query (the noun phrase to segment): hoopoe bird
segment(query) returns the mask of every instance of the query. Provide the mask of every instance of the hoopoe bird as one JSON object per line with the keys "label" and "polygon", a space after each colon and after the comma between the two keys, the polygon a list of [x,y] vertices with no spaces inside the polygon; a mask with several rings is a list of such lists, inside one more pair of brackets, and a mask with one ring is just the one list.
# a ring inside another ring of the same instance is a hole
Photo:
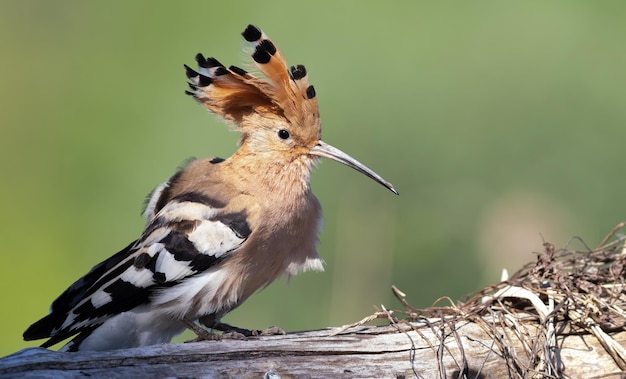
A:
{"label": "hoopoe bird", "polygon": [[226,67],[214,58],[197,55],[198,71],[185,66],[190,89],[187,93],[211,112],[223,118],[241,133],[238,150],[228,159],[214,158],[193,160],[154,190],[147,201],[144,214],[148,222],[141,236],[119,252],[94,267],[62,293],[52,304],[50,313],[24,331],[24,340],[49,339],[41,345],[48,347],[73,337],[61,350],[66,351],[102,350],[136,347],[169,342],[188,327],[201,337],[209,336],[208,330],[230,330],[228,325],[220,322],[221,318],[257,291],[267,286],[284,273],[289,276],[310,270],[323,270],[322,260],[316,251],[321,218],[321,205],[310,189],[310,173],[321,156],[344,164],[366,175],[397,194],[393,186],[373,171],[353,158],[321,140],[321,124],[315,89],[308,82],[306,68],[301,65],[289,67],[276,45],[257,27],[250,25],[241,34],[252,47],[252,59],[264,77],[256,76],[236,66]]}

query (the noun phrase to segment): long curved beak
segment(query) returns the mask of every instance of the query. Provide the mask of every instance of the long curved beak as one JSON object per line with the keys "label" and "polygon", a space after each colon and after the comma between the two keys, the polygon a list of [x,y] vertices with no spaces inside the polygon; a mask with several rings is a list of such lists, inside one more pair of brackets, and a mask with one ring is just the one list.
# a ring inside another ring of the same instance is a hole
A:
{"label": "long curved beak", "polygon": [[392,184],[383,179],[382,177],[366,166],[350,156],[338,149],[320,140],[317,145],[310,150],[310,154],[317,156],[324,157],[334,160],[350,167],[358,171],[379,183],[397,195],[399,194],[395,189]]}

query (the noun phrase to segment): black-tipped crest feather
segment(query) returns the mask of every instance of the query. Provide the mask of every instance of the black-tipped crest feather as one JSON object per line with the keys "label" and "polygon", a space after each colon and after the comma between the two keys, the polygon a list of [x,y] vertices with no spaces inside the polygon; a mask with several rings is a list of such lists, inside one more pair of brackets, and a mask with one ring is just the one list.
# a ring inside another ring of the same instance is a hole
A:
{"label": "black-tipped crest feather", "polygon": [[319,133],[319,114],[315,91],[308,83],[307,71],[304,65],[287,66],[286,61],[273,41],[258,28],[249,24],[242,33],[243,38],[253,46],[251,58],[265,78],[256,76],[237,66],[229,66],[227,70],[216,58],[206,58],[201,52],[195,56],[199,67],[199,72],[186,67],[187,75],[191,82],[189,93],[210,111],[238,124],[247,114],[258,113],[265,117],[261,112],[271,112],[273,118],[280,114],[289,122],[304,128],[311,128],[312,132]]}
{"label": "black-tipped crest feather", "polygon": [[242,35],[246,41],[250,42],[254,42],[259,40],[261,38],[262,34],[261,30],[251,24],[247,26],[247,27],[242,33]]}

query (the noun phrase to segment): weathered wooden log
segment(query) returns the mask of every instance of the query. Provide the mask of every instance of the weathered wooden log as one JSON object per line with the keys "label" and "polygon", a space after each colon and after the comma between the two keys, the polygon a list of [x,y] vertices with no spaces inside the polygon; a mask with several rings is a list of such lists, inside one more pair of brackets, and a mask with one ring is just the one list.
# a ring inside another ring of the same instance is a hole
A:
{"label": "weathered wooden log", "polygon": [[[516,330],[504,327],[489,327],[471,322],[431,325],[401,322],[393,326],[363,327],[356,331],[331,336],[331,329],[272,336],[253,337],[246,340],[228,340],[178,344],[164,344],[149,347],[101,352],[73,353],[60,353],[38,348],[25,349],[0,360],[0,378],[132,378],[139,377],[162,378],[402,378],[489,378],[544,377],[546,364],[559,369],[554,377],[588,378],[614,375],[621,377],[619,367],[594,335],[588,334],[557,334],[549,351],[543,351],[544,356],[531,356],[526,341],[542,337],[531,335],[539,330],[531,325],[522,329],[530,335],[520,339]],[[610,335],[620,345],[626,344],[626,331]],[[494,342],[494,333],[500,333],[499,339],[509,341],[503,348]]]}

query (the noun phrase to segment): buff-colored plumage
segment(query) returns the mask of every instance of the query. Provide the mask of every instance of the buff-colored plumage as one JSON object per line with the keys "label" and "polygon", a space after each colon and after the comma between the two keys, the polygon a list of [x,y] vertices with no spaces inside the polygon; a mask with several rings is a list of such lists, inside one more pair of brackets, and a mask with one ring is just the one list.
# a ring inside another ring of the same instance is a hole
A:
{"label": "buff-colored plumage", "polygon": [[312,168],[320,157],[328,157],[356,169],[395,192],[394,188],[374,172],[339,150],[321,141],[320,119],[315,90],[309,83],[304,66],[288,67],[274,43],[256,27],[249,25],[242,35],[253,47],[252,58],[264,79],[234,66],[226,67],[215,59],[197,55],[198,71],[186,66],[190,89],[187,93],[210,111],[233,125],[242,134],[239,149],[228,159],[213,158],[194,160],[157,188],[150,197],[144,213],[148,223],[140,237],[123,250],[98,265],[67,289],[52,305],[51,313],[31,326],[24,334],[25,340],[50,338],[42,345],[46,347],[74,336],[63,350],[101,350],[149,345],[168,341],[188,327],[204,335],[197,322],[209,328],[225,329],[220,318],[283,274],[294,275],[307,270],[323,270],[322,262],[316,250],[321,214],[320,204],[310,190],[309,179]]}

